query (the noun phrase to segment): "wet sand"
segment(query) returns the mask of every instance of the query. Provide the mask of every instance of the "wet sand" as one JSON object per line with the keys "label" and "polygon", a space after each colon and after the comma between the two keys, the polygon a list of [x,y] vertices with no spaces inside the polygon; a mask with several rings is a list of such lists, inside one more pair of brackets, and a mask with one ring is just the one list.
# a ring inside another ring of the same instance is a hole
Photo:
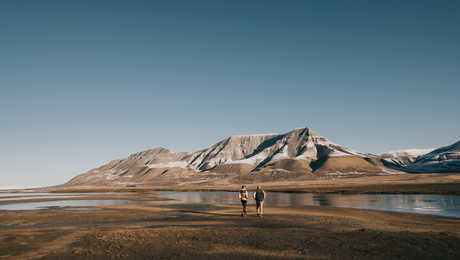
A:
{"label": "wet sand", "polygon": [[0,211],[0,259],[460,259],[460,219],[342,208],[322,207],[283,208],[277,207],[267,207],[263,219],[254,215],[256,209],[250,208],[249,217],[240,217],[240,207],[232,205],[186,204],[165,204],[156,206],[128,206],[96,207],[103,210],[88,210],[72,211],[61,208],[27,211]]}

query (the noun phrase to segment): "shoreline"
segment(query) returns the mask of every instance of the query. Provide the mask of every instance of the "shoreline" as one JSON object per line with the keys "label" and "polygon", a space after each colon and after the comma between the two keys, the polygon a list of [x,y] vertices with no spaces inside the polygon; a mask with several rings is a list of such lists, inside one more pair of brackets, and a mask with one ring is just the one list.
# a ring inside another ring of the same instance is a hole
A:
{"label": "shoreline", "polygon": [[84,185],[80,186],[76,185],[71,186],[65,184],[36,188],[12,189],[6,189],[0,190],[0,192],[39,192],[68,193],[83,192],[87,193],[108,192],[136,192],[169,191],[236,191],[240,189],[241,185],[247,185],[250,190],[254,190],[260,184],[266,191],[293,192],[334,193],[385,193],[442,194],[460,194],[460,173],[442,174],[434,173],[432,174],[401,174],[355,177],[327,178],[323,178],[307,180],[303,179],[283,181],[251,183],[244,180],[239,183],[204,183],[200,184],[176,183],[157,185],[144,184],[144,183],[120,185],[112,186],[114,185]]}
{"label": "shoreline", "polygon": [[[452,182],[454,183],[401,183],[379,184],[317,184],[295,185],[290,184],[280,185],[260,184],[265,191],[276,192],[299,193],[314,193],[337,194],[428,194],[451,195],[460,195],[460,183]],[[204,192],[211,191],[238,192],[239,187],[217,186],[195,186],[181,187],[169,186],[167,187],[142,187],[132,188],[116,187],[107,188],[95,187],[81,187],[57,188],[35,189],[34,192],[67,193],[94,193],[117,192],[148,193],[158,191],[195,192],[200,191]],[[257,185],[248,184],[248,191],[254,191]],[[11,192],[21,192],[23,190]]]}
{"label": "shoreline", "polygon": [[277,182],[248,183],[243,181],[239,184],[202,184],[198,185],[176,184],[166,184],[161,186],[144,184],[131,184],[124,186],[73,186],[59,185],[47,187],[30,189],[9,190],[9,192],[40,192],[63,193],[94,193],[117,192],[150,193],[156,191],[238,191],[243,184],[248,185],[248,190],[253,191],[258,185],[262,186],[264,190],[275,192],[320,193],[355,194],[429,194],[460,195],[460,174],[396,174],[392,175],[371,176],[347,178],[331,178],[308,180],[294,180]]}

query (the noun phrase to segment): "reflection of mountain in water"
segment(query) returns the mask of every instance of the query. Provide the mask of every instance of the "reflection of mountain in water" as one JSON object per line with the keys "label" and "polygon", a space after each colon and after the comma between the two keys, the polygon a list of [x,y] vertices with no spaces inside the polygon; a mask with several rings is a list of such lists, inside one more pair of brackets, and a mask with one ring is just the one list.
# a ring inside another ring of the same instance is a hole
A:
{"label": "reflection of mountain in water", "polygon": [[[460,196],[448,195],[422,195],[418,194],[414,195],[400,194],[359,194],[351,195],[329,194],[294,193],[272,192],[267,192],[265,206],[292,206],[296,207],[307,206],[326,206],[356,208],[376,210],[401,212],[426,214],[455,217],[460,218]],[[166,197],[175,199],[181,202],[196,203],[207,203],[211,204],[215,203],[236,204],[240,203],[237,192],[159,192],[161,197]],[[249,204],[254,204],[252,197],[252,192],[250,192],[250,196]]]}

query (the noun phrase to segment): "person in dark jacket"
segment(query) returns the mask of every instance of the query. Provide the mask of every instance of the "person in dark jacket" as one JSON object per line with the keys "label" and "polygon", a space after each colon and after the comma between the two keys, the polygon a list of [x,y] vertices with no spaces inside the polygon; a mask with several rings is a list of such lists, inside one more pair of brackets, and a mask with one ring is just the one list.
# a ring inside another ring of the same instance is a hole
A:
{"label": "person in dark jacket", "polygon": [[263,214],[263,207],[264,199],[266,198],[266,194],[265,193],[261,188],[261,186],[257,186],[257,189],[255,193],[254,194],[254,199],[256,200],[257,216],[262,216]]}
{"label": "person in dark jacket", "polygon": [[242,212],[241,216],[246,216],[247,214],[246,208],[247,202],[247,200],[249,196],[248,192],[245,185],[243,185],[239,193],[239,197],[241,201],[242,205]]}

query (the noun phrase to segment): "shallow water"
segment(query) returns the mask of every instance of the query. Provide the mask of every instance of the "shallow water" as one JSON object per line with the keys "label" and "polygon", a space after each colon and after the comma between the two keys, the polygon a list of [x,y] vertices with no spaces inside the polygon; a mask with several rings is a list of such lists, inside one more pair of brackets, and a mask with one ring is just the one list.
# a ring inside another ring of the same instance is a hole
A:
{"label": "shallow water", "polygon": [[[0,199],[4,197],[17,196],[39,196],[52,195],[56,195],[56,193],[29,193],[11,192],[0,192]],[[67,195],[65,194],[59,194],[62,195]]]}
{"label": "shallow water", "polygon": [[[301,193],[267,192],[267,196],[265,202],[265,206],[279,206],[283,207],[288,206],[300,207],[305,206],[324,206],[354,208],[400,212],[444,216],[460,218],[460,196],[450,195],[440,195],[418,194],[414,195],[402,194],[323,194]],[[161,198],[172,199],[174,201],[142,201],[128,200],[121,198],[116,200],[116,197],[126,195],[121,193],[75,194],[25,193],[12,193],[7,196],[26,196],[19,199],[46,198],[69,198],[77,196],[84,196],[113,195],[113,199],[109,200],[70,200],[35,202],[24,202],[8,204],[0,204],[0,210],[24,210],[45,209],[51,207],[82,207],[120,205],[155,205],[169,203],[195,203],[212,204],[216,203],[223,204],[240,204],[237,192],[172,192],[165,191],[157,192]],[[7,200],[2,198],[6,194],[0,194],[0,201]],[[250,205],[255,204],[254,200],[249,200]],[[152,196],[139,194],[138,196]]]}
{"label": "shallow water", "polygon": [[86,196],[98,196],[102,195],[106,197],[109,196],[114,197],[112,198],[116,199],[116,197],[127,195],[124,193],[109,192],[107,193],[0,193],[0,201],[11,200],[20,200],[43,199],[55,199],[72,198]]}
{"label": "shallow water", "polygon": [[4,196],[0,196],[0,201],[2,201],[9,200],[7,201],[14,200],[25,200],[38,199],[42,199],[47,198],[45,199],[55,198],[59,199],[66,198],[72,198],[81,196],[83,195],[69,195],[49,194],[35,195],[29,194],[10,194],[12,195]]}
{"label": "shallow water", "polygon": [[[0,193],[0,202],[4,201],[8,201],[8,204],[0,204],[0,210],[27,210],[46,209],[56,207],[82,207],[118,205],[146,205],[156,202],[154,201],[139,201],[123,199],[122,196],[126,196],[128,194],[111,192],[109,193],[60,193],[62,194],[53,193]],[[86,200],[82,198],[81,200],[75,200],[76,197],[89,197],[87,196],[93,197],[102,196],[107,197],[109,196],[114,199],[108,200]],[[33,199],[60,199],[56,201],[28,202],[13,202],[17,200],[30,200]],[[64,198],[72,198],[72,200],[61,200]],[[144,197],[150,195],[141,195]],[[122,197],[119,199],[116,197]]]}
{"label": "shallow water", "polygon": [[56,201],[36,202],[28,202],[20,203],[6,204],[0,205],[0,210],[25,210],[46,209],[52,207],[83,207],[100,206],[123,205],[135,205],[144,204],[143,201],[119,200],[64,200],[60,201]]}
{"label": "shallow water", "polygon": [[[354,208],[389,211],[444,216],[460,218],[460,196],[449,195],[409,194],[323,194],[299,193],[267,192],[265,203],[266,206],[292,206],[296,207],[307,206],[324,206]],[[194,203],[211,203],[234,204],[240,204],[238,193],[234,192],[158,192],[161,197],[174,199],[181,202]],[[250,200],[248,204],[255,204],[254,200]]]}

